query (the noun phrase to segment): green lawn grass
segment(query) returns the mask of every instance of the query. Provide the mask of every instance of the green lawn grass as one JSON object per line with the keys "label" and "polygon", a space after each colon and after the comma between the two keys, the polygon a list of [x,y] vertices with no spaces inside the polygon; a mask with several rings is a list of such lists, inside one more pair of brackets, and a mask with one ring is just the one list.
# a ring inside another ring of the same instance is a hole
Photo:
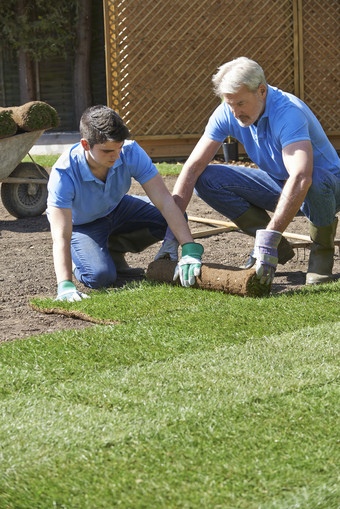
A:
{"label": "green lawn grass", "polygon": [[51,168],[60,156],[60,154],[57,155],[32,155],[32,159],[29,155],[26,155],[23,160],[23,162],[31,162],[33,158],[36,163],[46,168]]}
{"label": "green lawn grass", "polygon": [[[182,169],[183,165],[179,163],[172,164],[164,162],[160,163],[155,164],[160,174],[164,176],[171,175],[178,175]],[[38,164],[42,166],[47,168],[51,168],[59,158],[60,154],[56,155],[36,155],[32,156],[33,160]],[[31,162],[31,158],[27,155],[23,160],[23,162]]]}
{"label": "green lawn grass", "polygon": [[[114,291],[93,292],[92,298],[75,304],[62,303],[63,307],[82,311],[94,317],[119,321],[118,325],[96,325],[80,331],[63,331],[2,345],[0,349],[0,507],[9,509],[48,508],[221,508],[334,509],[339,507],[339,340],[340,336],[339,305],[339,282],[300,292],[258,299],[244,298],[205,291],[142,282]],[[34,304],[42,307],[57,306],[54,301],[34,299]]]}

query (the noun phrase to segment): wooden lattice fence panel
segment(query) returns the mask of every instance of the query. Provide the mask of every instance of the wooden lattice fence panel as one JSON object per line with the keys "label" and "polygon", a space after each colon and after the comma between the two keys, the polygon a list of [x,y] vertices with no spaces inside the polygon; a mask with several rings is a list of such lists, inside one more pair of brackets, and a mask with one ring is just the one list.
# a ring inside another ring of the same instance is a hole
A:
{"label": "wooden lattice fence panel", "polygon": [[296,1],[288,0],[134,0],[104,0],[106,19],[107,69],[108,77],[108,102],[113,108],[117,109],[132,131],[134,136],[194,135],[202,132],[209,116],[219,102],[212,90],[211,78],[218,66],[231,59],[244,55],[259,62],[264,69],[269,83],[294,93],[296,89],[296,69],[294,57],[296,33],[293,7]]}
{"label": "wooden lattice fence panel", "polygon": [[304,0],[302,7],[303,33],[303,77],[303,97],[306,102],[317,115],[326,132],[340,132],[340,4],[339,0],[330,1],[316,0]]}

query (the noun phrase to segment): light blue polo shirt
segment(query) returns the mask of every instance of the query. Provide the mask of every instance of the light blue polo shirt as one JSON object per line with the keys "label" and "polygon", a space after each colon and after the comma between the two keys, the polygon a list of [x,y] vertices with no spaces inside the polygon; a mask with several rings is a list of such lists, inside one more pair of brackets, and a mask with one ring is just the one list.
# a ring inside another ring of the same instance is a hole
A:
{"label": "light blue polo shirt", "polygon": [[78,143],[60,157],[52,168],[48,184],[48,198],[47,205],[62,208],[72,209],[72,220],[74,225],[86,224],[107,215],[115,209],[124,196],[129,191],[132,177],[142,185],[159,173],[146,152],[135,141],[125,140],[120,157],[108,171],[106,182],[100,180],[94,176],[88,165],[83,147]]}
{"label": "light blue polo shirt", "polygon": [[334,148],[328,139],[318,120],[306,104],[291,94],[282,91],[274,87],[268,86],[265,110],[257,124],[246,127],[241,127],[231,112],[229,106],[224,102],[218,106],[210,118],[205,130],[205,136],[213,140],[223,142],[229,134],[243,144],[250,159],[260,168],[279,180],[286,180],[289,176],[282,159],[282,149],[292,143],[304,140],[310,140],[313,148],[313,170],[317,171],[319,167],[334,173],[338,173],[340,169],[340,160]]}

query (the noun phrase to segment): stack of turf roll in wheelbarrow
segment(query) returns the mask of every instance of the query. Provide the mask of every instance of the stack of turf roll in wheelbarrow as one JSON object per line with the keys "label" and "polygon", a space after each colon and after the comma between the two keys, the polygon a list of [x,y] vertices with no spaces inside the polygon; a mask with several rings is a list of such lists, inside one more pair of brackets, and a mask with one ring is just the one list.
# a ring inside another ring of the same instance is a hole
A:
{"label": "stack of turf roll in wheelbarrow", "polygon": [[55,109],[46,103],[41,101],[32,101],[20,106],[1,108],[0,106],[0,138],[4,138],[9,137],[21,132],[29,132],[49,129],[57,127],[59,123],[58,115]]}
{"label": "stack of turf roll in wheelbarrow", "polygon": [[57,127],[59,123],[59,118],[55,109],[47,103],[40,101],[34,101],[18,106],[0,108],[0,147],[1,151],[0,168],[1,196],[3,204],[10,214],[18,218],[41,215],[46,209],[48,175],[44,168],[34,162],[21,162],[38,139],[45,130]]}

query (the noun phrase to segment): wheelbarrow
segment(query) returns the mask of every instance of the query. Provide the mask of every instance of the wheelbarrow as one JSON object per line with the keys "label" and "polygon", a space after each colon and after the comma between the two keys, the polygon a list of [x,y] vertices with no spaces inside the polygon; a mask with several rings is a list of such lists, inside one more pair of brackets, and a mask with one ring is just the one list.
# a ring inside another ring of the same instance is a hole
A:
{"label": "wheelbarrow", "polygon": [[35,131],[22,133],[9,137],[0,139],[0,169],[1,195],[2,203],[9,213],[15,217],[20,218],[40,215],[46,210],[47,204],[47,186],[49,175],[43,167],[35,163],[31,157],[32,162],[21,162],[44,131]]}

